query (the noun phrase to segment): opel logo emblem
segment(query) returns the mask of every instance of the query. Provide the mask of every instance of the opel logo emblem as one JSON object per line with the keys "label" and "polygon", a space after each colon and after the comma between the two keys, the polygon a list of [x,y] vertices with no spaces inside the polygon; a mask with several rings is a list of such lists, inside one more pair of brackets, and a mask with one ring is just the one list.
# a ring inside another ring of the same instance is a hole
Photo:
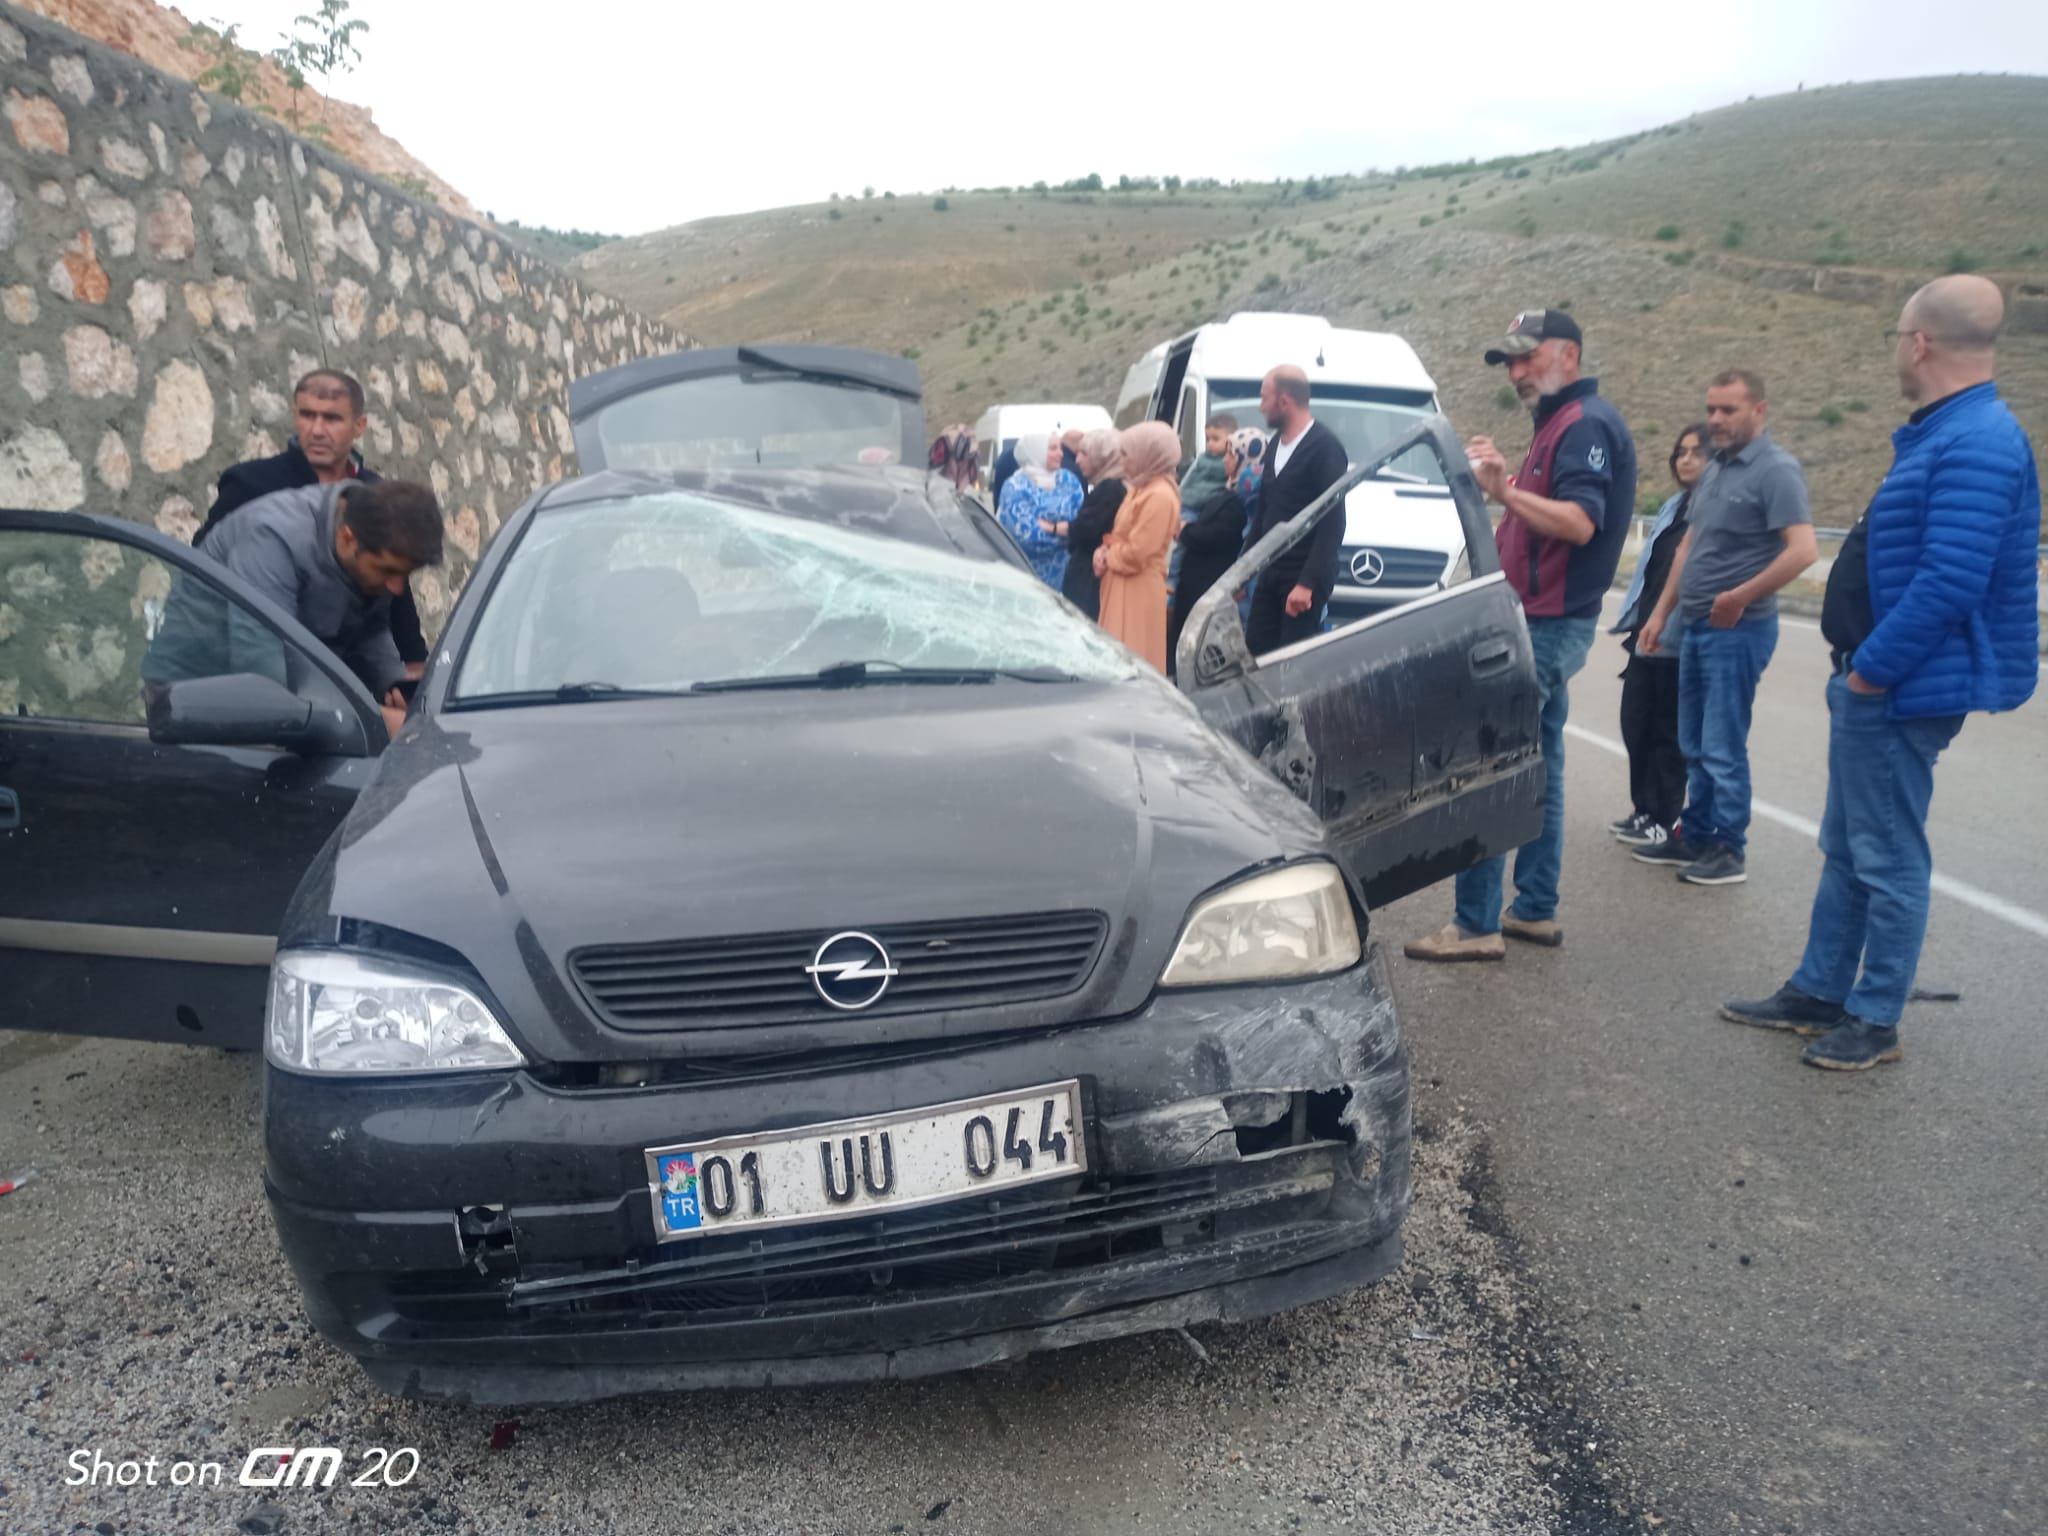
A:
{"label": "opel logo emblem", "polygon": [[1375,585],[1381,581],[1386,571],[1385,560],[1376,549],[1367,548],[1359,551],[1351,558],[1350,569],[1354,580],[1365,586]]}
{"label": "opel logo emblem", "polygon": [[863,932],[850,931],[833,935],[820,945],[806,971],[819,995],[829,1006],[848,1012],[866,1009],[880,1000],[892,979],[899,974],[882,942]]}

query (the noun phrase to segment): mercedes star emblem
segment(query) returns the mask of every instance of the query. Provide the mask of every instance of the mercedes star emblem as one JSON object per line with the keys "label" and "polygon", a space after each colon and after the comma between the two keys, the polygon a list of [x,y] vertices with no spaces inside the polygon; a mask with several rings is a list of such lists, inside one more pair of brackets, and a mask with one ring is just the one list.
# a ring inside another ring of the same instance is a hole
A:
{"label": "mercedes star emblem", "polygon": [[850,931],[833,935],[821,944],[806,969],[819,995],[829,1006],[846,1011],[859,1011],[877,1003],[898,971],[882,943],[866,933]]}
{"label": "mercedes star emblem", "polygon": [[1384,577],[1386,568],[1384,557],[1375,549],[1366,548],[1358,551],[1352,558],[1350,565],[1351,574],[1359,584],[1368,586],[1375,585]]}

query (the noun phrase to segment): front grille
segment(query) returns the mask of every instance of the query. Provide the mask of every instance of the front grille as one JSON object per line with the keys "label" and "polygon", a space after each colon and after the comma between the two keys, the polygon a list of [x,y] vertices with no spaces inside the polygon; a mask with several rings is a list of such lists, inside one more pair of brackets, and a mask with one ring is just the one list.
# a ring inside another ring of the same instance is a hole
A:
{"label": "front grille", "polygon": [[[1434,586],[1443,577],[1447,562],[1446,554],[1437,550],[1398,548],[1374,545],[1370,546],[1345,546],[1340,553],[1337,575],[1337,586],[1398,588]],[[1376,552],[1386,567],[1378,581],[1369,583],[1352,569],[1355,557],[1364,554],[1368,548]]]}
{"label": "front grille", "polygon": [[834,1301],[941,1290],[1007,1276],[1086,1266],[1159,1249],[1170,1233],[1183,1242],[1206,1240],[1219,1198],[1213,1169],[1126,1179],[1116,1184],[1049,1196],[1038,1192],[818,1229],[672,1244],[632,1270],[523,1280],[510,1288],[513,1307],[586,1311],[696,1311]]}
{"label": "front grille", "polygon": [[[643,1030],[799,1023],[846,1015],[823,1000],[806,971],[830,931],[805,932],[589,948],[570,956],[570,971],[599,1015],[618,1028]],[[1094,966],[1107,930],[1107,919],[1099,912],[1064,912],[879,927],[863,930],[885,945],[898,972],[879,1001],[862,1012],[870,1016],[987,1007],[1058,996],[1079,988]]]}

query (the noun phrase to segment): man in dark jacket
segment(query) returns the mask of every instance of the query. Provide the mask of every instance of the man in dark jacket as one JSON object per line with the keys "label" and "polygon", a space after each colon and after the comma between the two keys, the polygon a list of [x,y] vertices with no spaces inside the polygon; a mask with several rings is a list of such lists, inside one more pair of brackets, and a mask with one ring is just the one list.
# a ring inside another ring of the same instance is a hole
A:
{"label": "man in dark jacket", "polygon": [[[356,446],[367,427],[366,398],[358,380],[339,370],[319,369],[304,376],[294,388],[295,435],[281,454],[231,465],[221,476],[216,498],[194,542],[201,545],[222,519],[251,501],[275,491],[354,480],[372,484],[380,477],[362,463]],[[390,632],[410,678],[422,675],[428,652],[410,587],[393,597],[390,607]]]}
{"label": "man in dark jacket", "polygon": [[2004,317],[2003,293],[1986,278],[1954,275],[1924,286],[1906,303],[1895,333],[1895,361],[1904,397],[1917,408],[1894,436],[1894,465],[1836,558],[1826,590],[1821,627],[1831,647],[1829,783],[1819,842],[1825,859],[1802,962],[1791,980],[1770,998],[1725,1003],[1725,1019],[1814,1037],[1801,1058],[1818,1067],[1856,1071],[1901,1059],[1898,1025],[1915,976],[1928,918],[1932,865],[1926,830],[1936,761],[1972,710],[2010,711],[2030,698],[2038,681],[2040,488],[2032,444],[1996,391],[1994,345]]}
{"label": "man in dark jacket", "polygon": [[[1328,492],[1349,470],[1348,453],[1335,433],[1314,419],[1310,409],[1311,389],[1305,370],[1289,364],[1271,369],[1262,382],[1259,405],[1270,429],[1257,524],[1249,537],[1252,544],[1290,520]],[[1280,556],[1257,576],[1246,631],[1247,644],[1255,656],[1307,638],[1320,632],[1323,611],[1334,587],[1345,522],[1344,507],[1331,508],[1312,533]]]}
{"label": "man in dark jacket", "polygon": [[1454,923],[1403,948],[1410,958],[1435,962],[1500,960],[1506,952],[1502,934],[1553,948],[1563,941],[1557,916],[1564,835],[1564,731],[1569,709],[1568,683],[1586,660],[1634,513],[1637,461],[1632,436],[1616,409],[1599,396],[1597,379],[1581,377],[1582,332],[1568,313],[1554,309],[1526,311],[1516,317],[1502,341],[1484,355],[1488,366],[1505,366],[1517,395],[1533,412],[1535,435],[1518,473],[1512,476],[1492,439],[1476,437],[1466,446],[1473,473],[1489,500],[1505,508],[1496,536],[1503,572],[1523,604],[1541,700],[1540,734],[1547,775],[1544,822],[1540,836],[1517,851],[1514,867],[1515,901],[1503,914],[1505,858],[1490,859],[1457,875]]}

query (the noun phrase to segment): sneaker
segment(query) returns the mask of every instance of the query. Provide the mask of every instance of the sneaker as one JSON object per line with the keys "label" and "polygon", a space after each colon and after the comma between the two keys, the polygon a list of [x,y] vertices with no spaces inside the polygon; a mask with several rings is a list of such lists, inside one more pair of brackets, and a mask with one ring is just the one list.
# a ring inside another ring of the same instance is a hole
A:
{"label": "sneaker", "polygon": [[1721,1005],[1720,1016],[1728,1021],[1756,1027],[1788,1031],[1806,1037],[1822,1036],[1849,1018],[1841,1004],[1828,1002],[1810,995],[1788,983],[1768,998],[1753,1000],[1730,1000]]}
{"label": "sneaker", "polygon": [[1466,935],[1454,922],[1428,937],[1404,944],[1404,954],[1410,958],[1437,963],[1501,961],[1505,955],[1505,944],[1500,934]]}
{"label": "sneaker", "polygon": [[1634,859],[1647,864],[1677,869],[1694,863],[1707,851],[1704,847],[1687,842],[1681,833],[1668,834],[1662,841],[1632,848],[1629,855]]}
{"label": "sneaker", "polygon": [[1562,927],[1554,920],[1523,920],[1509,912],[1503,914],[1501,931],[1504,936],[1544,947],[1561,947],[1563,940]]}
{"label": "sneaker", "polygon": [[1645,813],[1636,812],[1609,824],[1609,831],[1618,837],[1634,832],[1640,831],[1647,821]]}
{"label": "sneaker", "polygon": [[1664,825],[1647,819],[1641,827],[1632,832],[1615,834],[1619,841],[1628,847],[1659,847],[1670,841],[1672,834]]}
{"label": "sneaker", "polygon": [[1722,886],[1745,882],[1747,877],[1743,859],[1724,845],[1716,844],[1704,849],[1697,859],[1679,869],[1677,878],[1686,883],[1704,886]]}
{"label": "sneaker", "polygon": [[1883,1064],[1902,1060],[1903,1053],[1896,1026],[1880,1026],[1846,1014],[1840,1023],[1805,1048],[1800,1060],[1820,1068],[1844,1071],[1864,1070]]}

